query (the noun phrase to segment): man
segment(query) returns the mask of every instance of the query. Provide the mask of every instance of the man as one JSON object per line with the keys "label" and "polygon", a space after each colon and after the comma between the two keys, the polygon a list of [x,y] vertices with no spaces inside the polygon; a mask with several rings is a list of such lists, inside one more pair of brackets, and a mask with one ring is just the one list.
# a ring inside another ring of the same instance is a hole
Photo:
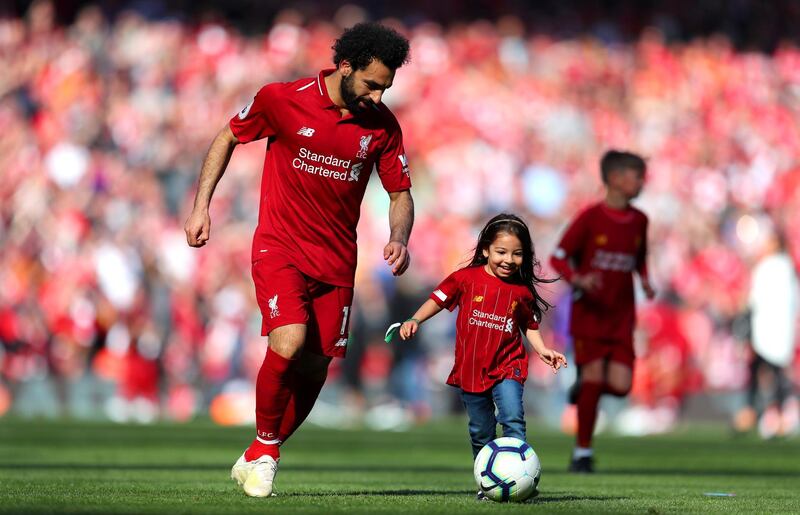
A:
{"label": "man", "polygon": [[204,161],[193,211],[184,226],[189,246],[203,247],[210,237],[209,201],[236,145],[268,137],[261,189],[261,202],[252,251],[252,270],[258,302],[263,317],[262,334],[268,337],[268,348],[256,382],[256,438],[232,468],[231,477],[239,482],[248,496],[271,497],[280,454],[279,447],[299,426],[311,410],[324,383],[331,358],[345,356],[356,263],[356,230],[361,203],[373,166],[390,197],[389,218],[391,234],[383,254],[394,275],[403,274],[410,262],[407,246],[413,222],[413,201],[409,191],[411,185],[400,127],[391,112],[381,102],[382,95],[392,84],[397,69],[408,61],[409,42],[397,32],[375,23],[362,23],[344,31],[333,47],[335,69],[321,71],[318,76],[287,83],[275,83],[264,86],[215,138]]}
{"label": "man", "polygon": [[577,444],[569,468],[572,472],[594,472],[593,453],[591,445],[600,396],[605,393],[625,397],[631,389],[634,361],[633,334],[635,319],[633,272],[637,272],[647,297],[652,299],[655,294],[649,282],[646,265],[648,220],[645,214],[629,204],[639,195],[644,183],[646,162],[636,154],[610,150],[601,159],[601,175],[606,188],[605,199],[582,212],[571,224],[551,259],[551,264],[574,289],[570,326],[578,369],[578,382],[571,393],[570,401],[577,404],[578,418]]}
{"label": "man", "polygon": [[[752,354],[750,364],[750,376],[747,391],[747,406],[738,413],[735,420],[735,428],[740,431],[750,431],[761,418],[758,429],[763,438],[789,435],[796,423],[785,408],[785,400],[791,396],[791,381],[786,377],[795,356],[797,319],[800,308],[797,273],[791,256],[788,251],[782,229],[767,217],[760,217],[760,237],[752,246],[756,251],[756,259],[751,278],[748,302],[750,313]],[[771,381],[765,382],[765,376],[771,376]]]}

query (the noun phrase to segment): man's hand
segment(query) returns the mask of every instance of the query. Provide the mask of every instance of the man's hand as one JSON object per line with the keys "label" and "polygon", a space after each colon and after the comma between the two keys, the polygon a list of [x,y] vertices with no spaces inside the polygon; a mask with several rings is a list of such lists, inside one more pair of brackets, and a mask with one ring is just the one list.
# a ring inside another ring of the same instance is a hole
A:
{"label": "man's hand", "polygon": [[186,235],[188,245],[192,247],[203,247],[210,238],[210,216],[207,210],[193,210],[186,222],[184,228]]}
{"label": "man's hand", "polygon": [[396,276],[402,275],[406,270],[410,263],[410,255],[405,244],[397,241],[390,241],[384,248],[384,258],[387,262],[388,265],[392,266],[392,273]]}

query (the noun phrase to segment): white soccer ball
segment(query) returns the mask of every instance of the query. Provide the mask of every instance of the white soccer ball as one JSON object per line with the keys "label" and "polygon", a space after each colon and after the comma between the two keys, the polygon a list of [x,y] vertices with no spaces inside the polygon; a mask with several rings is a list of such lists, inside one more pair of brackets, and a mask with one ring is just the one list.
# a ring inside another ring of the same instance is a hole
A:
{"label": "white soccer ball", "polygon": [[479,487],[490,500],[500,502],[521,502],[538,495],[538,485],[541,473],[540,462],[532,447],[524,441],[510,437],[503,437],[494,440],[483,447],[477,456],[474,465],[474,476]]}

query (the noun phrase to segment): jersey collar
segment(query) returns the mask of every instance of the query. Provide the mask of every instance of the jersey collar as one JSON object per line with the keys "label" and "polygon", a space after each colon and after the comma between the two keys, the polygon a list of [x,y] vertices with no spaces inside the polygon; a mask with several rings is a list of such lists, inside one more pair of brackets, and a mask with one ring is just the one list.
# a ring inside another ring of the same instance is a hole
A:
{"label": "jersey collar", "polygon": [[337,70],[334,68],[330,69],[324,69],[319,72],[317,83],[317,90],[319,94],[320,103],[324,109],[338,109],[338,107],[334,104],[329,95],[325,81],[325,77],[330,75]]}
{"label": "jersey collar", "polygon": [[634,215],[633,209],[629,206],[624,209],[616,209],[609,206],[603,201],[599,203],[602,211],[608,218],[609,218],[616,222],[621,223],[625,223],[629,222],[633,219]]}
{"label": "jersey collar", "polygon": [[[356,117],[352,112],[343,117],[339,114],[340,107],[333,103],[329,95],[325,80],[323,79],[336,71],[336,68],[331,68],[329,69],[324,69],[320,71],[317,80],[317,92],[319,93],[320,105],[325,110],[333,110],[338,118],[338,122],[346,122],[351,121]],[[363,114],[359,114],[359,116],[366,116]]]}

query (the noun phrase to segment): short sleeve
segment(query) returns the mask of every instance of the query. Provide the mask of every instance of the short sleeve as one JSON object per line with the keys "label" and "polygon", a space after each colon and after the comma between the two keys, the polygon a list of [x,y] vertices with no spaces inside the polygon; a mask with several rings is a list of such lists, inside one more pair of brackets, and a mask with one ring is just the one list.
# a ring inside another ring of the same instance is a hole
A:
{"label": "short sleeve", "polygon": [[580,214],[569,227],[563,237],[557,249],[564,251],[565,257],[572,257],[578,254],[583,247],[587,238],[589,211],[587,210]]}
{"label": "short sleeve", "polygon": [[431,294],[430,298],[436,302],[441,308],[445,308],[451,311],[455,309],[461,296],[461,291],[460,282],[457,276],[457,271],[451,274],[438,285]]}
{"label": "short sleeve", "polygon": [[241,143],[245,143],[276,135],[277,131],[277,115],[274,110],[281,104],[278,98],[280,84],[275,83],[262,87],[255,96],[253,100],[231,119],[229,123],[230,129]]}
{"label": "short sleeve", "polygon": [[402,138],[402,132],[396,120],[392,119],[393,122],[387,130],[387,142],[383,149],[377,162],[377,169],[382,185],[387,192],[393,192],[407,190],[411,188],[410,172],[408,165],[408,160],[404,148]]}
{"label": "short sleeve", "polygon": [[586,210],[571,223],[551,258],[551,265],[565,280],[570,281],[574,273],[573,269],[569,262],[571,258],[578,260],[587,239],[589,210]]}

